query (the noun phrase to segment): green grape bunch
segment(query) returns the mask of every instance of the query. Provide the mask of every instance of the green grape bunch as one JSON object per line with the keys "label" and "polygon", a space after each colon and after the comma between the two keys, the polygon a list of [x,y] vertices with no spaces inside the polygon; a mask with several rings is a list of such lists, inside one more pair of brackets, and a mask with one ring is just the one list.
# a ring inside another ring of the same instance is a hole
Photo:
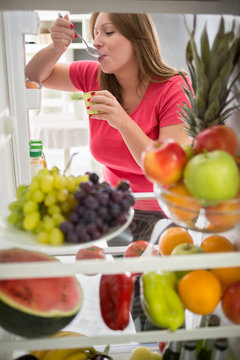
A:
{"label": "green grape bunch", "polygon": [[64,235],[59,226],[60,224],[68,219],[76,204],[75,193],[79,188],[80,183],[88,181],[89,175],[75,176],[69,176],[61,175],[58,168],[54,167],[51,169],[43,168],[33,178],[30,185],[19,185],[16,192],[16,201],[9,204],[9,209],[10,213],[8,217],[8,222],[18,228],[35,234],[39,243],[53,245],[57,246],[62,244],[64,240]]}

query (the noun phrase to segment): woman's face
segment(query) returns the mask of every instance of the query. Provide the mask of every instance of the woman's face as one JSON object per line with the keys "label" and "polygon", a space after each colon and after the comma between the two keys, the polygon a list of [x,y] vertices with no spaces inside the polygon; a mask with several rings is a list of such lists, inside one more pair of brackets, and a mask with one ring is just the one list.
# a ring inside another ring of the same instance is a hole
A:
{"label": "woman's face", "polygon": [[132,43],[118,31],[111,21],[108,13],[99,13],[99,14],[96,20],[94,31],[94,39],[93,43],[95,47],[99,50],[102,56],[99,61],[101,68],[104,73],[119,75],[119,76],[123,75],[127,72],[132,71],[132,67],[137,68],[136,64],[137,64],[132,45]]}

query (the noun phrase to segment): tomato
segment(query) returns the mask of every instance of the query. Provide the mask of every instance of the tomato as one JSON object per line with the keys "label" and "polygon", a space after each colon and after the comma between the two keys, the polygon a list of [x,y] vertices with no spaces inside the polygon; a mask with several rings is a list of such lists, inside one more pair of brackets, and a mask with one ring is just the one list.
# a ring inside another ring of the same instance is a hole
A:
{"label": "tomato", "polygon": [[153,256],[158,256],[158,252],[156,248],[151,244],[147,241],[143,240],[138,240],[133,242],[129,245],[128,246],[126,250],[125,249],[124,257],[138,257],[142,255],[147,247],[148,247],[149,251],[146,255]]}
{"label": "tomato", "polygon": [[89,259],[105,259],[105,253],[103,249],[97,246],[90,246],[92,247],[80,249],[76,254],[76,260]]}

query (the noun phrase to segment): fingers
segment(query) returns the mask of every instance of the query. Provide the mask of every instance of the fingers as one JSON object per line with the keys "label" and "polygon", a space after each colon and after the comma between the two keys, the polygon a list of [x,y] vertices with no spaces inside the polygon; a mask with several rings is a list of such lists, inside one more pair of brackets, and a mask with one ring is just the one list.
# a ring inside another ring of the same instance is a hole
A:
{"label": "fingers", "polygon": [[71,22],[69,20],[68,15],[64,15],[66,16],[62,18],[58,17],[54,25],[50,28],[50,32],[51,36],[54,46],[57,50],[61,50],[63,49],[65,51],[67,47],[71,44],[72,40],[75,38],[75,34],[73,30],[73,26]]}
{"label": "fingers", "polygon": [[98,91],[91,97],[91,101],[90,104],[95,103],[102,104],[100,103],[111,106],[115,103],[116,105],[118,102],[117,100],[109,91],[105,90],[101,90],[103,91]]}

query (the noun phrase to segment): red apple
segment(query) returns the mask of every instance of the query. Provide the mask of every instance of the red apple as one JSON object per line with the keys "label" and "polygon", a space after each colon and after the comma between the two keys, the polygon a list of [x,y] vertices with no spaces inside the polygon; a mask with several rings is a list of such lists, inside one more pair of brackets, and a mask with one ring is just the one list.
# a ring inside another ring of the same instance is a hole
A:
{"label": "red apple", "polygon": [[240,324],[240,282],[236,282],[231,285],[227,288],[223,294],[222,301],[221,303],[222,309],[226,317],[232,322],[238,324]]}
{"label": "red apple", "polygon": [[238,139],[236,135],[232,129],[226,126],[222,125],[216,125],[209,128],[203,130],[195,137],[193,145],[196,154],[201,153],[205,150],[209,151],[218,150],[222,150],[227,152],[236,158],[238,151]]}
{"label": "red apple", "polygon": [[[147,256],[157,256],[159,255],[158,251],[154,246],[154,245],[145,240],[137,240],[129,244],[124,253],[124,257],[138,257],[142,256],[142,255],[147,248],[146,255]],[[134,276],[141,275],[141,273],[139,273],[133,274],[135,273],[131,274]]]}
{"label": "red apple", "polygon": [[76,254],[76,260],[89,259],[105,259],[105,253],[103,249],[97,246],[91,246],[91,247],[80,249]]}
{"label": "red apple", "polygon": [[182,147],[175,140],[168,138],[164,138],[154,142],[149,146],[145,150],[142,155],[142,159],[143,169],[146,176],[150,181],[160,183],[158,184],[165,185],[172,184],[180,180],[182,176],[184,166],[187,160],[187,157]]}
{"label": "red apple", "polygon": [[148,249],[147,256],[158,256],[158,252],[156,248],[151,244],[147,241],[143,240],[137,240],[128,245],[128,246],[125,251],[124,256],[125,257],[138,257],[142,255],[146,249],[147,247]]}
{"label": "red apple", "polygon": [[[75,257],[76,261],[80,260],[89,259],[99,259],[104,260],[106,257],[105,253],[103,249],[97,246],[93,245],[93,246],[87,248],[83,248],[78,250]],[[96,274],[87,274],[90,276]]]}

